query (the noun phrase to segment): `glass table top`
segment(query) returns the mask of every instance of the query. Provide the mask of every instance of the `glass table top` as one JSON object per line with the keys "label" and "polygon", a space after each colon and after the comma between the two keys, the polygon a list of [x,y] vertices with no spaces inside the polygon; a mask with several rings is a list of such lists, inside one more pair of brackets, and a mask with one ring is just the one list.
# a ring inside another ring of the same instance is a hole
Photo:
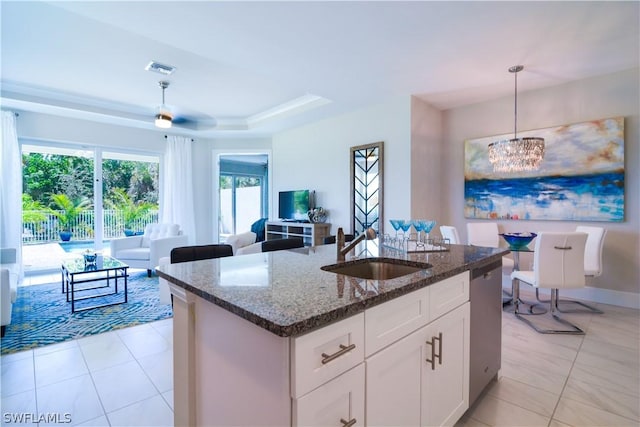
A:
{"label": "glass table top", "polygon": [[86,260],[82,257],[76,258],[63,261],[62,266],[71,274],[95,272],[111,270],[123,268],[128,268],[128,265],[116,259],[109,256],[98,256],[93,264],[84,261]]}

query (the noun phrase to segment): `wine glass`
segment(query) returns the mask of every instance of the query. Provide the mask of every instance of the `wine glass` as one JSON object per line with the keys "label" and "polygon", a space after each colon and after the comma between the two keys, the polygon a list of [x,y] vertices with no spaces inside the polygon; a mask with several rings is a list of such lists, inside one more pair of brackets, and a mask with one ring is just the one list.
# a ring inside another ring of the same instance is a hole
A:
{"label": "wine glass", "polygon": [[412,221],[402,220],[398,220],[400,229],[402,229],[403,233],[403,240],[407,238],[407,233],[411,227],[412,225]]}
{"label": "wine glass", "polygon": [[436,221],[432,220],[420,220],[423,224],[423,230],[425,233],[425,240],[426,242],[429,238],[429,234],[431,230],[432,230],[436,223]]}
{"label": "wine glass", "polygon": [[421,238],[421,233],[424,229],[425,225],[425,222],[421,220],[411,220],[412,224],[418,234],[417,239],[416,246],[419,247],[425,246]]}
{"label": "wine glass", "polygon": [[400,220],[395,219],[391,219],[389,220],[391,225],[395,231],[395,236],[394,240],[397,240],[398,236],[398,232],[400,228]]}

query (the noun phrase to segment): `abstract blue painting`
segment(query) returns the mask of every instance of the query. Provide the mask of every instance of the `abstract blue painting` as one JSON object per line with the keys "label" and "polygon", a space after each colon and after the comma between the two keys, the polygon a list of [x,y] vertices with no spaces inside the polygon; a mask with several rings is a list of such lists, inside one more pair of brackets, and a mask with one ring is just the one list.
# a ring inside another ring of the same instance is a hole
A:
{"label": "abstract blue painting", "polygon": [[537,220],[598,221],[624,221],[624,117],[617,117],[518,133],[518,137],[535,136],[545,138],[545,155],[541,167],[535,171],[500,174],[494,173],[488,158],[488,144],[498,140],[512,138],[511,134],[465,140],[465,204],[464,209],[466,218]]}

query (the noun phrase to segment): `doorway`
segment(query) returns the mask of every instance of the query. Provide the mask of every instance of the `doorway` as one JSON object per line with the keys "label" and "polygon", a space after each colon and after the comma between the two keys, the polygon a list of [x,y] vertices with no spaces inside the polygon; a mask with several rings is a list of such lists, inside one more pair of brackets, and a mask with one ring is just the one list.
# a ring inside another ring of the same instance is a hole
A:
{"label": "doorway", "polygon": [[269,153],[246,153],[218,153],[216,162],[217,168],[217,190],[216,194],[217,204],[217,238],[220,243],[224,242],[229,235],[250,231],[251,225],[260,218],[267,218],[269,210]]}

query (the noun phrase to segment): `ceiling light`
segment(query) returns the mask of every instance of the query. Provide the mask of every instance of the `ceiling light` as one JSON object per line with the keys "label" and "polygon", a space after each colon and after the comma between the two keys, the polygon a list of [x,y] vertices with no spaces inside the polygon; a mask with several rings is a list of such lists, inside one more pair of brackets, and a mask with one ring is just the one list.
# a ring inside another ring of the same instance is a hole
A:
{"label": "ceiling light", "polygon": [[152,60],[145,68],[146,71],[151,71],[159,73],[167,76],[172,74],[176,69],[176,67],[170,65],[162,64]]}
{"label": "ceiling light", "polygon": [[159,84],[162,90],[162,104],[158,108],[158,112],[155,117],[155,126],[164,129],[171,128],[172,124],[172,117],[171,113],[169,109],[165,104],[165,89],[169,86],[169,82],[165,81],[160,81]]}
{"label": "ceiling light", "polygon": [[522,64],[509,68],[509,72],[514,73],[515,81],[514,138],[506,140],[502,140],[491,143],[488,147],[489,151],[489,159],[493,167],[494,172],[512,172],[529,171],[538,169],[544,157],[545,143],[544,138],[534,137],[517,138],[517,73],[523,70]]}

